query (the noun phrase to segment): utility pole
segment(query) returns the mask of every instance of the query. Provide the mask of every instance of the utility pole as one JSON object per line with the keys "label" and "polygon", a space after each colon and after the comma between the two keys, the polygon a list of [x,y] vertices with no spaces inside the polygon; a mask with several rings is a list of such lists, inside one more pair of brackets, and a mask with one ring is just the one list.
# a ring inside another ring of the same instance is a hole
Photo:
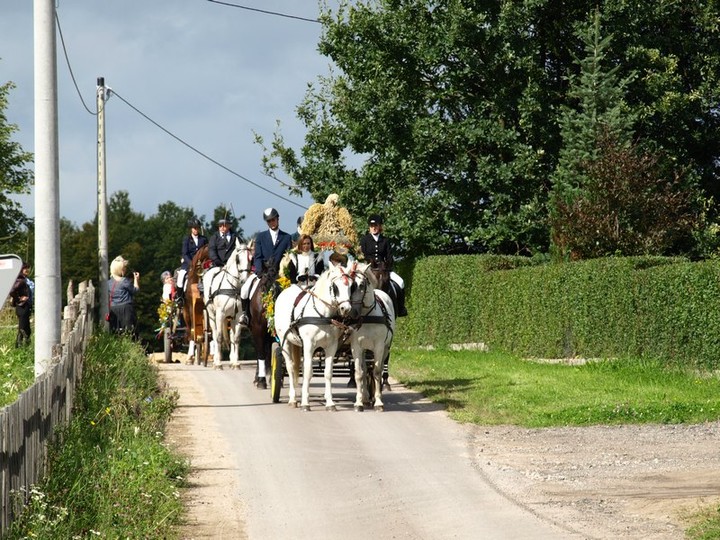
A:
{"label": "utility pole", "polygon": [[107,330],[108,324],[105,318],[109,311],[109,296],[107,288],[107,282],[109,278],[108,245],[107,220],[107,201],[105,147],[105,117],[104,112],[107,99],[107,92],[103,77],[97,77],[97,182],[98,250],[100,305],[100,322]]}
{"label": "utility pole", "polygon": [[56,44],[55,23],[55,0],[34,0],[34,96],[35,118],[34,124],[35,164],[35,260],[36,287],[35,304],[35,377],[39,376],[49,368],[56,348],[60,345],[60,327],[62,306],[60,280],[59,186],[57,90]]}

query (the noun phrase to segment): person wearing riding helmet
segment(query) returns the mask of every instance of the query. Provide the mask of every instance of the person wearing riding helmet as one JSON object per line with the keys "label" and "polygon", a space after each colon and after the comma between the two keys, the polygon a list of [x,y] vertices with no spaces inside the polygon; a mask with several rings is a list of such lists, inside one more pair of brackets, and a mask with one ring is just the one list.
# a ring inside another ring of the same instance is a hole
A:
{"label": "person wearing riding helmet", "polygon": [[404,282],[400,276],[392,271],[393,264],[393,260],[390,242],[382,233],[383,227],[383,219],[379,214],[374,214],[369,217],[368,222],[369,232],[361,238],[359,244],[366,261],[384,262],[385,266],[390,272],[390,280],[396,285],[395,289],[397,298],[398,316],[400,317],[407,316],[407,311],[405,305],[405,299]]}
{"label": "person wearing riding helmet", "polygon": [[181,265],[180,269],[177,274],[177,288],[184,291],[184,284],[187,273],[193,258],[199,249],[208,243],[207,237],[201,234],[201,226],[200,222],[197,218],[193,218],[188,221],[187,225],[190,230],[190,234],[183,239]]}
{"label": "person wearing riding helmet", "polygon": [[254,257],[254,266],[256,274],[259,275],[263,272],[263,263],[272,260],[276,271],[278,270],[284,253],[292,248],[292,242],[291,235],[283,231],[279,227],[279,216],[278,211],[274,208],[267,208],[263,213],[263,218],[267,225],[268,229],[259,233],[256,238],[255,252]]}
{"label": "person wearing riding helmet", "polygon": [[201,226],[200,221],[196,218],[189,220],[187,225],[190,230],[190,234],[184,238],[183,242],[181,267],[186,271],[189,267],[193,258],[199,249],[208,243],[207,237],[201,234]]}
{"label": "person wearing riding helmet", "polygon": [[[264,270],[263,265],[270,260],[278,272],[284,254],[292,248],[292,242],[291,235],[279,229],[279,212],[274,208],[266,208],[263,213],[263,218],[269,229],[256,234],[253,261],[253,267],[256,275],[260,276]],[[241,289],[241,296],[242,313],[240,317],[240,323],[248,326],[249,320],[250,293],[255,279],[247,279]]]}

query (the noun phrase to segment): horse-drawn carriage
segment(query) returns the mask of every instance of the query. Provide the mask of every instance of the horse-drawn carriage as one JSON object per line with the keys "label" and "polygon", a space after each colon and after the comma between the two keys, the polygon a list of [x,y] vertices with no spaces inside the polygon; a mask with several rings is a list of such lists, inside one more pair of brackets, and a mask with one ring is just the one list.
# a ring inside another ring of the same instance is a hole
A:
{"label": "horse-drawn carriage", "polygon": [[[309,382],[314,372],[323,374],[325,379],[325,405],[328,410],[336,409],[332,394],[332,372],[347,374],[357,385],[355,410],[363,410],[366,403],[372,404],[376,410],[383,410],[382,390],[387,381],[386,367],[395,326],[395,311],[391,298],[381,290],[382,280],[370,264],[353,261],[344,265],[329,265],[312,287],[290,286],[279,292],[277,272],[272,264],[257,277],[251,271],[251,249],[238,241],[225,267],[208,269],[200,276],[207,253],[198,252],[188,273],[184,307],[189,339],[195,342],[194,361],[207,363],[211,338],[217,343],[217,354],[213,354],[213,367],[220,368],[220,351],[224,343],[230,346],[230,367],[239,367],[239,344],[242,331],[240,289],[246,281],[254,284],[250,298],[250,321],[248,326],[257,355],[255,385],[264,390],[269,376],[272,402],[279,402],[286,372],[289,380],[288,404],[297,406],[296,387],[301,373],[303,377],[301,408],[308,409]],[[324,205],[312,205],[304,217],[302,232],[318,240],[320,249],[337,249],[357,242],[349,214],[335,206],[337,199],[330,196]],[[203,295],[197,287],[201,280],[203,285]],[[324,219],[339,215],[340,219]]]}

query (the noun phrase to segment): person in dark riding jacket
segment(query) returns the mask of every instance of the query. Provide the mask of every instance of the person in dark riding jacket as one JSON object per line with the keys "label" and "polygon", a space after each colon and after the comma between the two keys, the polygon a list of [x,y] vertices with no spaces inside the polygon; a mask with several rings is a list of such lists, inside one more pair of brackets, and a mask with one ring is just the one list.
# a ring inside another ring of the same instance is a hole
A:
{"label": "person in dark riding jacket", "polygon": [[218,267],[223,267],[228,260],[231,254],[235,250],[236,237],[235,233],[231,230],[231,222],[227,219],[220,219],[218,222],[218,230],[211,237],[209,241],[208,248],[209,257],[213,264]]}
{"label": "person in dark riding jacket", "polygon": [[402,279],[399,275],[392,271],[393,265],[393,259],[390,241],[382,234],[383,226],[383,220],[381,216],[377,214],[369,216],[368,223],[369,232],[361,238],[359,244],[366,261],[375,261],[378,263],[382,262],[390,273],[390,279],[396,285],[395,289],[397,298],[397,303],[398,311],[397,316],[402,317],[407,315],[407,311],[405,305],[405,298],[404,283]]}

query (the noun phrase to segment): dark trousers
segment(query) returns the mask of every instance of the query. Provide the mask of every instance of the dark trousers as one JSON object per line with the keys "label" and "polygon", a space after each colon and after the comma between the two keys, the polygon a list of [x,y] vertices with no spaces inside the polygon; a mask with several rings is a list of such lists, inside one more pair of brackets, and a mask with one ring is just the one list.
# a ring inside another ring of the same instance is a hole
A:
{"label": "dark trousers", "polygon": [[111,332],[118,333],[128,333],[134,337],[136,337],[136,328],[137,320],[135,310],[133,304],[129,303],[124,304],[114,305],[110,306],[110,320],[109,320]]}
{"label": "dark trousers", "polygon": [[18,331],[16,339],[16,348],[29,343],[31,334],[30,315],[31,317],[31,304],[27,302],[23,305],[18,305],[15,309],[18,320]]}

